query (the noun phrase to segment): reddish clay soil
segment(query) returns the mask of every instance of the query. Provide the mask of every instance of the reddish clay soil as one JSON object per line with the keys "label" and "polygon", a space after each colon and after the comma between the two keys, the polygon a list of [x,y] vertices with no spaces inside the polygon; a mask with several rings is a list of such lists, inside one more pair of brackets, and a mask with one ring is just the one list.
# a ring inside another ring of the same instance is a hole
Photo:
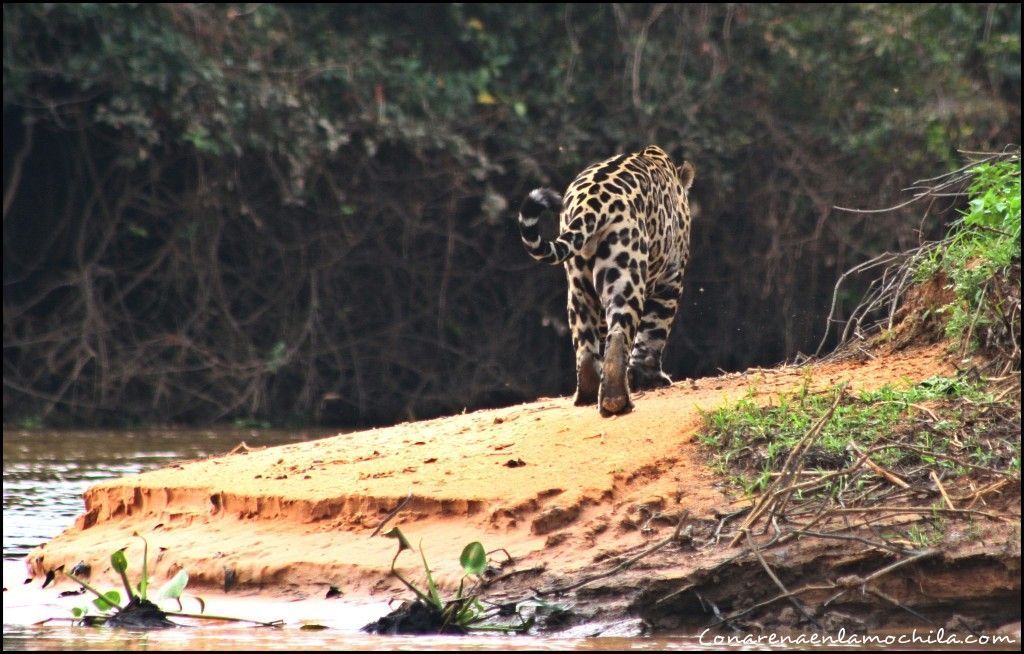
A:
{"label": "reddish clay soil", "polygon": [[[764,402],[806,384],[819,390],[844,381],[861,390],[917,381],[952,372],[940,344],[871,359],[759,370],[677,383],[669,388],[636,395],[633,413],[613,418],[601,418],[595,407],[574,407],[570,398],[543,399],[529,404],[359,432],[303,443],[224,455],[99,484],[85,494],[85,511],[73,527],[29,555],[30,572],[36,577],[61,564],[91,563],[95,580],[108,566],[110,552],[128,546],[130,561],[141,561],[139,533],[147,538],[158,584],[182,566],[190,572],[192,587],[249,589],[277,595],[318,596],[334,585],[350,598],[407,594],[387,573],[397,541],[371,535],[385,515],[411,492],[411,500],[387,525],[400,527],[414,545],[421,544],[442,585],[455,585],[459,578],[458,556],[465,544],[478,539],[487,549],[506,548],[520,569],[541,566],[553,578],[575,575],[618,553],[635,551],[652,541],[638,526],[653,513],[709,518],[738,506],[720,491],[721,482],[705,465],[706,456],[695,439],[702,412],[749,395]],[[418,557],[407,553],[399,561],[411,576],[421,572]]]}

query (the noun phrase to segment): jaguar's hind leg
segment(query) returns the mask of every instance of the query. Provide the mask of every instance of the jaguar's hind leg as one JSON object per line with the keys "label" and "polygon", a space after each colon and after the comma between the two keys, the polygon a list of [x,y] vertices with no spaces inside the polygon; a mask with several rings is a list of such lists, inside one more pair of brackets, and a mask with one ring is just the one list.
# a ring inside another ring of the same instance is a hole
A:
{"label": "jaguar's hind leg", "polygon": [[[644,284],[640,270],[643,254],[631,248],[627,251],[619,251],[616,255],[610,252],[607,258],[602,260],[599,250],[599,260],[595,265],[595,279],[605,313],[605,321],[608,332],[605,343],[599,399],[599,408],[603,416],[624,413],[632,408],[628,375],[628,361],[639,323]],[[629,230],[623,230],[617,234],[620,246],[630,247]]]}
{"label": "jaguar's hind leg", "polygon": [[662,357],[677,309],[682,290],[682,280],[681,275],[669,282],[656,285],[645,300],[644,310],[639,329],[630,358],[629,367],[629,375],[631,387],[638,390],[642,390],[668,386],[672,383],[671,378],[662,371]]}
{"label": "jaguar's hind leg", "polygon": [[626,341],[627,337],[624,331],[616,328],[608,337],[605,347],[605,352],[599,396],[599,409],[604,416],[629,412],[633,407],[629,394],[629,387],[627,375],[627,348]]}
{"label": "jaguar's hind leg", "polygon": [[589,351],[584,351],[577,355],[577,388],[574,400],[576,406],[590,405],[597,403],[600,385],[601,373],[601,363],[594,353]]}
{"label": "jaguar's hind leg", "polygon": [[585,261],[566,262],[569,281],[568,315],[576,358],[577,386],[574,402],[576,406],[595,404],[598,400],[601,376],[601,356],[600,352],[602,329],[599,300],[590,280],[590,271]]}

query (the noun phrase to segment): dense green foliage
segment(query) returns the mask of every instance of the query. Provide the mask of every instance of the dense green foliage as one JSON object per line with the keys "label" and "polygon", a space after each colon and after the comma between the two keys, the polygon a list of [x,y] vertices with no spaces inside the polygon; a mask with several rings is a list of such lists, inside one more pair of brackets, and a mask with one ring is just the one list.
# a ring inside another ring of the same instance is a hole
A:
{"label": "dense green foliage", "polygon": [[936,249],[916,267],[915,276],[922,281],[943,273],[954,292],[956,300],[939,310],[947,313],[946,334],[954,342],[965,340],[964,346],[990,345],[999,341],[1015,340],[1018,344],[1015,366],[1019,369],[1021,226],[1021,172],[1020,159],[976,166],[971,171],[973,180],[968,190],[970,200],[962,219],[955,224],[947,243]]}
{"label": "dense green foliage", "polygon": [[[9,4],[4,6],[4,404],[7,419],[32,416],[47,422],[204,421],[247,416],[274,421],[384,422],[572,390],[573,376],[561,270],[536,267],[522,252],[511,216],[525,192],[541,183],[564,187],[583,164],[653,142],[696,163],[694,255],[665,369],[677,377],[776,361],[812,347],[837,273],[877,252],[916,244],[922,235],[916,211],[876,217],[836,212],[833,206],[886,206],[909,181],[960,165],[956,149],[997,149],[1020,138],[1020,5],[477,5],[179,5]],[[937,219],[924,236],[944,233]]]}

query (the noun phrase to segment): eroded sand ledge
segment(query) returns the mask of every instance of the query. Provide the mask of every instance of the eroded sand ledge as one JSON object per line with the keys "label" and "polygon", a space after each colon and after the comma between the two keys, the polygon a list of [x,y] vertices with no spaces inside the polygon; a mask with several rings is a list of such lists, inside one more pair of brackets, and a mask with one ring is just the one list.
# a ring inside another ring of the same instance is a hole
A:
{"label": "eroded sand ledge", "polygon": [[[325,439],[215,457],[98,484],[85,493],[85,512],[70,529],[29,555],[30,574],[38,576],[62,564],[91,563],[95,579],[104,574],[111,551],[128,546],[131,561],[141,560],[138,533],[147,537],[158,583],[184,566],[190,573],[192,586],[319,598],[332,585],[351,598],[403,596],[403,588],[387,574],[396,542],[370,535],[385,515],[411,492],[413,498],[389,524],[400,526],[414,544],[420,542],[441,584],[454,585],[459,579],[457,558],[464,544],[479,539],[488,549],[506,548],[529,586],[546,586],[595,569],[602,561],[636,552],[668,533],[674,515],[708,519],[736,509],[708,468],[693,435],[700,424],[700,412],[753,393],[763,401],[807,383],[821,389],[843,381],[865,389],[952,373],[939,344],[858,362],[825,363],[803,368],[778,368],[675,383],[674,387],[638,395],[632,414],[603,420],[594,407],[574,407],[570,398],[546,399],[534,403],[342,435]],[[635,573],[662,585],[708,565],[708,556],[693,552],[655,569]],[[403,560],[411,575],[419,572],[413,556]],[[654,512],[666,517],[640,528]]]}

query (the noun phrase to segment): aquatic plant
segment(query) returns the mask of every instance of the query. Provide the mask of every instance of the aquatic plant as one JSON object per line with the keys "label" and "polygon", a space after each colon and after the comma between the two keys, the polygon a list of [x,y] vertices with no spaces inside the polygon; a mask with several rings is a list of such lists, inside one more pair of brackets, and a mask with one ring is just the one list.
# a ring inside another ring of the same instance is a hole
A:
{"label": "aquatic plant", "polygon": [[[139,580],[133,585],[128,576],[129,561],[124,548],[119,549],[111,554],[110,561],[112,569],[121,579],[127,603],[123,605],[121,592],[117,588],[101,592],[77,574],[78,566],[66,572],[63,565],[49,572],[42,586],[48,585],[59,573],[66,576],[95,596],[91,606],[75,607],[71,610],[73,618],[80,624],[92,626],[101,625],[111,627],[153,629],[180,626],[168,618],[176,617],[237,622],[248,622],[266,626],[279,626],[282,622],[261,622],[242,618],[205,614],[205,600],[200,597],[195,597],[200,607],[200,614],[183,612],[182,598],[189,579],[187,571],[182,569],[156,591],[151,598],[149,593],[150,581],[148,563],[148,543],[145,538],[136,533],[143,543],[143,556]],[[179,610],[164,610],[156,602],[175,601]]]}
{"label": "aquatic plant", "polygon": [[[464,547],[459,560],[464,573],[455,596],[449,599],[442,598],[421,545],[419,549],[426,581],[426,589],[420,588],[401,574],[395,566],[402,552],[415,549],[398,527],[382,535],[398,540],[398,549],[392,561],[390,572],[415,595],[415,600],[403,602],[400,607],[380,619],[365,626],[362,630],[374,633],[405,634],[426,634],[430,633],[463,634],[473,631],[492,631],[508,633],[524,633],[533,625],[533,619],[524,619],[516,606],[489,604],[480,598],[478,584],[467,590],[467,578],[480,580],[487,567],[487,554],[481,542],[471,542]],[[489,621],[502,616],[518,618],[518,624],[498,624]]]}

